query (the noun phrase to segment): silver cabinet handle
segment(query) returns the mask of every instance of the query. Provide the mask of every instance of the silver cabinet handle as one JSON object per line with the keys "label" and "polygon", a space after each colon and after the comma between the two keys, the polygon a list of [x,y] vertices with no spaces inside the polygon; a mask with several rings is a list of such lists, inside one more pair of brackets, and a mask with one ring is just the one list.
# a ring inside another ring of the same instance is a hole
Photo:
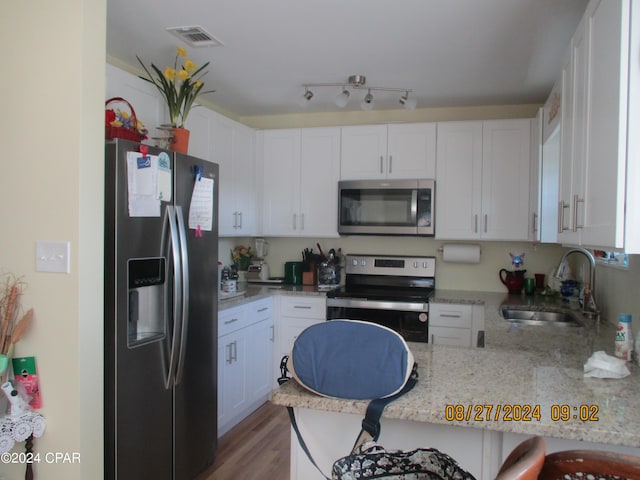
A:
{"label": "silver cabinet handle", "polygon": [[231,343],[232,349],[232,353],[231,360],[233,361],[237,361],[237,341],[235,341]]}
{"label": "silver cabinet handle", "polygon": [[487,233],[488,223],[488,214],[485,214],[484,217],[484,233]]}
{"label": "silver cabinet handle", "polygon": [[380,156],[380,174],[383,174],[384,173],[383,166],[383,156]]}
{"label": "silver cabinet handle", "polygon": [[448,314],[444,313],[440,315],[440,317],[449,318],[461,318],[461,315],[459,314]]}
{"label": "silver cabinet handle", "polygon": [[388,173],[392,173],[392,157],[393,156],[389,155],[389,162]]}
{"label": "silver cabinet handle", "polygon": [[260,313],[268,310],[270,308],[266,307],[262,307],[264,308],[260,308],[258,311],[258,313]]}
{"label": "silver cabinet handle", "polygon": [[238,213],[237,211],[233,213],[234,219],[234,221],[233,228],[236,229],[238,228]]}
{"label": "silver cabinet handle", "polygon": [[243,214],[242,212],[238,212],[238,216],[239,220],[238,227],[240,229],[242,229],[243,223]]}
{"label": "silver cabinet handle", "polygon": [[584,225],[578,225],[577,221],[578,213],[578,203],[584,203],[584,199],[580,199],[578,195],[574,193],[573,200],[573,212],[572,231],[576,233],[578,229],[582,229]]}
{"label": "silver cabinet handle", "polygon": [[537,213],[533,212],[532,215],[532,233],[535,235],[537,232]]}
{"label": "silver cabinet handle", "polygon": [[294,305],[294,307],[292,308],[299,309],[311,309],[311,306],[299,305]]}
{"label": "silver cabinet handle", "polygon": [[478,233],[478,216],[476,213],[474,216],[474,233]]}
{"label": "silver cabinet handle", "polygon": [[558,233],[560,234],[564,232],[562,231],[568,230],[568,228],[564,226],[564,209],[569,208],[569,204],[565,204],[563,200],[560,200],[559,203],[558,225]]}
{"label": "silver cabinet handle", "polygon": [[226,352],[226,362],[227,364],[231,364],[232,362],[232,343],[230,343],[225,346]]}
{"label": "silver cabinet handle", "polygon": [[237,319],[239,318],[234,318],[224,321],[224,325],[228,325],[233,323],[239,320]]}

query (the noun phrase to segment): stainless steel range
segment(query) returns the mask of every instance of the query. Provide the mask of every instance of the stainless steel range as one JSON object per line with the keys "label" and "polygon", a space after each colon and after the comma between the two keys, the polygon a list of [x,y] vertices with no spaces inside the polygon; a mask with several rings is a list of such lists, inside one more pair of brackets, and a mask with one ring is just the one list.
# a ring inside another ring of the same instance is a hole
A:
{"label": "stainless steel range", "polygon": [[368,321],[386,326],[400,333],[406,341],[428,342],[428,325],[429,299],[433,294],[435,287],[435,256],[411,256],[347,255],[345,269],[346,275],[345,286],[327,293],[327,319],[351,319]]}

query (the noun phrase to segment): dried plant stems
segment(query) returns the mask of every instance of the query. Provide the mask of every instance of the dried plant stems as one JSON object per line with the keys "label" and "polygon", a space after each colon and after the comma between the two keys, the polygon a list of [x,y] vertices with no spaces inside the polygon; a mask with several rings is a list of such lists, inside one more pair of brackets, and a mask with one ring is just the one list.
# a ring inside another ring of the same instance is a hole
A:
{"label": "dried plant stems", "polygon": [[4,319],[3,317],[2,322],[2,329],[0,337],[0,347],[3,354],[7,353],[7,346],[5,346],[7,339],[7,335],[10,329],[8,328],[13,324],[13,319],[16,299],[18,294],[18,289],[16,285],[13,285],[10,289],[10,291],[5,311]]}

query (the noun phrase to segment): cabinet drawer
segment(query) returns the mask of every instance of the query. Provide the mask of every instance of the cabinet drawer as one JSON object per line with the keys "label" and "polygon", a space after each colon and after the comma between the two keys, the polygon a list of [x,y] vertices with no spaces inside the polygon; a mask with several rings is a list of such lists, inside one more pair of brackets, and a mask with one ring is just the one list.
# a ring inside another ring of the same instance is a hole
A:
{"label": "cabinet drawer", "polygon": [[429,304],[429,327],[438,326],[460,328],[471,328],[472,322],[472,305],[446,304]]}
{"label": "cabinet drawer", "polygon": [[250,323],[247,314],[246,306],[242,305],[219,312],[218,317],[218,338],[232,332],[245,327]]}
{"label": "cabinet drawer", "polygon": [[471,329],[461,328],[434,327],[430,326],[429,331],[429,340],[432,344],[439,345],[460,346],[471,347]]}
{"label": "cabinet drawer", "polygon": [[309,318],[322,320],[326,319],[326,298],[323,296],[283,296],[281,305],[282,309],[282,315],[285,316],[300,318]]}
{"label": "cabinet drawer", "polygon": [[250,303],[247,307],[248,315],[251,320],[251,323],[255,323],[272,317],[273,315],[272,298],[267,298]]}

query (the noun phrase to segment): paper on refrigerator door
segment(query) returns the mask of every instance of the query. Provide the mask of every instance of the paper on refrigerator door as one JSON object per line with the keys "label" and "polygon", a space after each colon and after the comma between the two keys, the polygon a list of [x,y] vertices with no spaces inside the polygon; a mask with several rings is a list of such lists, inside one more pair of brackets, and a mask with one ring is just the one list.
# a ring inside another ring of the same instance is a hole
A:
{"label": "paper on refrigerator door", "polygon": [[196,230],[196,234],[200,231],[211,231],[213,222],[213,205],[214,179],[202,177],[200,174],[195,181],[189,209],[188,224],[188,228]]}
{"label": "paper on refrigerator door", "polygon": [[128,199],[129,215],[132,217],[160,217],[160,201],[157,194],[157,185],[158,157],[151,155],[144,155],[138,152],[127,152],[127,167]]}

